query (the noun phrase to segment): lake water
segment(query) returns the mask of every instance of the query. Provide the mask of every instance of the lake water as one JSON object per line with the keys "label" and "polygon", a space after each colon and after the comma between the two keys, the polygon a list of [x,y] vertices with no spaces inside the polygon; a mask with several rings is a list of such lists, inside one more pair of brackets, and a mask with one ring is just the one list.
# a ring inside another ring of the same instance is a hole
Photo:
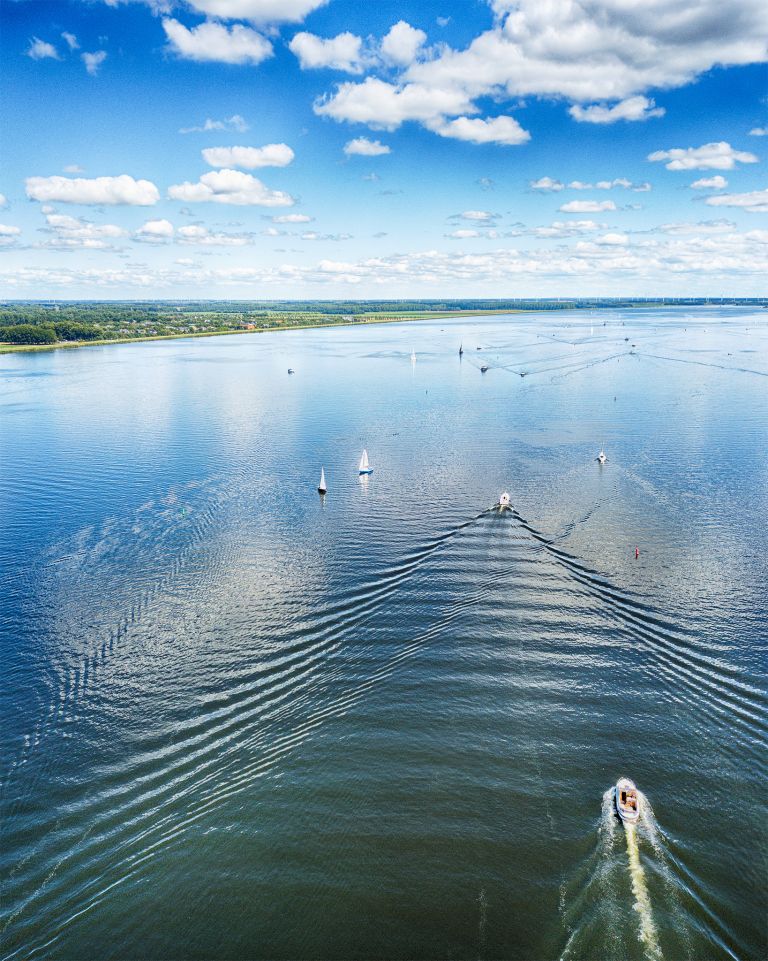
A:
{"label": "lake water", "polygon": [[[0,628],[2,632],[2,956],[11,959],[601,959],[756,959],[766,957],[768,665],[768,312],[737,307],[529,314],[176,341],[0,356]],[[646,799],[641,826],[627,832],[611,813],[608,790],[621,774],[634,778]],[[363,446],[375,470],[366,480],[356,474]],[[330,488],[323,501],[315,491],[322,465]],[[491,509],[506,488],[515,510]]]}

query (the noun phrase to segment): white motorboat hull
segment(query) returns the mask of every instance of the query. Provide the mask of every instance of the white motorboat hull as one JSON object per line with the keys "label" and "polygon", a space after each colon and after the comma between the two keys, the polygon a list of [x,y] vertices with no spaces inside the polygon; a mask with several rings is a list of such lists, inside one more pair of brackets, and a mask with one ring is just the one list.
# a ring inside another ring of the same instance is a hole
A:
{"label": "white motorboat hull", "polygon": [[[626,824],[635,824],[639,820],[640,812],[640,797],[636,787],[632,781],[626,778],[621,778],[617,783],[613,789],[613,798],[614,808],[619,818]],[[633,793],[636,803],[634,808],[629,804],[623,803],[623,799],[626,798],[628,791]]]}

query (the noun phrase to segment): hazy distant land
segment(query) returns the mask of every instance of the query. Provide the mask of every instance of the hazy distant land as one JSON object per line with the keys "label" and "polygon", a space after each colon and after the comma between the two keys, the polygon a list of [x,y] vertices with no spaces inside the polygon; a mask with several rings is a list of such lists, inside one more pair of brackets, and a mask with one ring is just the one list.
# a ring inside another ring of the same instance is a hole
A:
{"label": "hazy distant land", "polygon": [[569,309],[600,310],[632,307],[731,305],[767,307],[768,299],[748,298],[581,298],[577,299],[497,299],[386,301],[151,301],[144,302],[64,301],[7,302],[0,307],[0,353],[161,339],[198,337],[341,325],[381,323],[527,311],[547,311]]}

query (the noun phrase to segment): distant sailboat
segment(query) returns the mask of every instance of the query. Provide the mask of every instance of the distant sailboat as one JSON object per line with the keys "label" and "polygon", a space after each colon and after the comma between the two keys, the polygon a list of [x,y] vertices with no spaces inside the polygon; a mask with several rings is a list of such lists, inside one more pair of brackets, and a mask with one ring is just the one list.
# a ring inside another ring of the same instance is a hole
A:
{"label": "distant sailboat", "polygon": [[416,363],[417,357],[415,352],[412,348],[412,352],[410,356],[411,361],[414,365]]}
{"label": "distant sailboat", "polygon": [[324,494],[327,492],[327,488],[325,476],[323,467],[321,467],[321,472],[319,484],[317,489],[320,494]]}
{"label": "distant sailboat", "polygon": [[460,344],[459,353],[460,358],[463,354],[463,344]]}
{"label": "distant sailboat", "polygon": [[364,449],[362,455],[359,466],[359,475],[368,475],[373,473],[373,469],[370,465],[367,451],[368,450]]}

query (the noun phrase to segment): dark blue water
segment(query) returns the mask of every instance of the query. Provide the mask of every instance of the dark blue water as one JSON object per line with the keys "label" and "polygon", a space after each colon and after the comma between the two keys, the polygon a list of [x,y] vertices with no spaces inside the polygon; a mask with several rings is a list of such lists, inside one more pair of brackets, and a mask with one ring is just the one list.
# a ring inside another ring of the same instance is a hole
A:
{"label": "dark blue water", "polygon": [[[2,635],[2,956],[6,958],[319,959],[756,959],[766,956],[766,749],[768,730],[768,316],[739,307],[537,314],[150,343],[0,357],[0,631]],[[621,774],[635,779],[645,799],[642,824],[629,833],[612,817],[607,791]],[[366,446],[375,472],[360,480],[356,465]],[[503,488],[512,496],[513,511],[491,509]],[[323,464],[330,489],[323,501],[314,490]],[[610,461],[594,462],[602,444]]]}

